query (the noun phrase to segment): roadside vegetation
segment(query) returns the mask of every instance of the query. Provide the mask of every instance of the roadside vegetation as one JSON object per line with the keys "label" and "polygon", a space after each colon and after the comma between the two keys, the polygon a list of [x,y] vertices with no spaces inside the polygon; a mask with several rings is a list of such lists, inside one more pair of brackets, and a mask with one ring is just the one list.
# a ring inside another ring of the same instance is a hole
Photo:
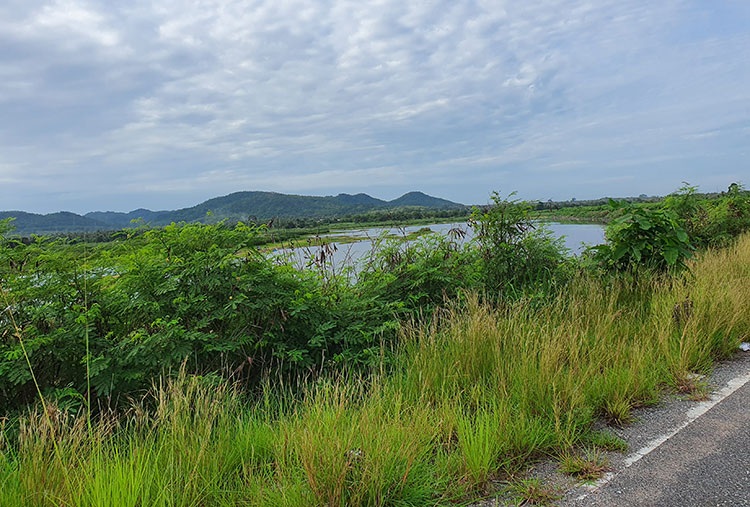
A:
{"label": "roadside vegetation", "polygon": [[554,499],[554,492],[517,477],[533,460],[551,458],[585,481],[607,470],[600,449],[624,449],[625,443],[593,429],[595,420],[627,425],[634,407],[657,402],[665,391],[682,391],[688,378],[708,372],[716,360],[731,356],[750,328],[750,194],[735,185],[724,195],[705,200],[690,188],[656,206],[612,202],[607,244],[573,259],[532,220],[532,205],[495,194],[492,205],[471,214],[476,239],[466,244],[451,236],[423,235],[408,242],[385,238],[359,270],[333,274],[323,257],[303,272],[259,254],[253,243],[263,226],[174,224],[160,229],[128,231],[117,240],[97,245],[38,238],[29,243],[7,239],[0,251],[3,314],[0,318],[0,500],[0,505],[410,505],[464,503],[508,489],[521,497]]}

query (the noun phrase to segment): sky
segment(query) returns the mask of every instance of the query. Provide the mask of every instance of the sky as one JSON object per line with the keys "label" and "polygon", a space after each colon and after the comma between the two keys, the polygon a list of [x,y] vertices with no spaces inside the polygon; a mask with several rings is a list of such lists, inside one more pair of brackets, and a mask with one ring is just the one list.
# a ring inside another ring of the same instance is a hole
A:
{"label": "sky", "polygon": [[388,200],[414,189],[466,204],[486,203],[492,190],[529,199],[556,200],[671,193],[687,181],[705,191],[723,190],[734,180],[750,185],[750,8],[748,0],[475,0],[321,0],[128,0],[4,0],[0,5],[0,209],[38,212],[182,208],[238,190],[263,190],[310,195],[364,192]]}

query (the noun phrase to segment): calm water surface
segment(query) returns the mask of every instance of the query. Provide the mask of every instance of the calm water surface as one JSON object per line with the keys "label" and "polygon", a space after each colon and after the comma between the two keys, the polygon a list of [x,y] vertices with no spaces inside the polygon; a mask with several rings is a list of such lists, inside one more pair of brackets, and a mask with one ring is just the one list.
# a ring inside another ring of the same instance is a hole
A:
{"label": "calm water surface", "polygon": [[[332,243],[330,247],[335,247],[332,263],[334,268],[340,268],[344,266],[359,263],[373,253],[374,244],[378,237],[384,234],[392,234],[398,236],[404,236],[427,227],[436,233],[445,235],[454,229],[459,229],[467,233],[462,241],[469,241],[472,237],[473,230],[464,222],[459,223],[420,225],[397,228],[383,227],[344,231],[323,235],[321,237],[354,236],[368,238],[352,243]],[[588,246],[604,243],[604,226],[596,224],[577,224],[545,223],[546,228],[556,237],[562,237],[564,244],[573,254],[578,255]],[[319,247],[285,249],[275,252],[280,255],[289,254],[289,260],[300,268],[306,266],[311,258],[319,252]]]}

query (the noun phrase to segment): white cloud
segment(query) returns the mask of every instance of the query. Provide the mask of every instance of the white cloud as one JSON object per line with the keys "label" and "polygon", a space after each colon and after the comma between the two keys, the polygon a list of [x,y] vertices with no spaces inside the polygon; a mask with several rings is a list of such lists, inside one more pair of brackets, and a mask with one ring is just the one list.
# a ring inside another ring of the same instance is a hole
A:
{"label": "white cloud", "polygon": [[[660,162],[660,188],[671,189],[677,182],[708,167],[700,153],[714,149],[721,163],[734,164],[747,143],[747,84],[750,80],[750,8],[738,3],[710,7],[696,1],[593,0],[406,2],[392,0],[319,3],[285,0],[140,0],[120,5],[96,0],[10,1],[0,8],[0,164],[26,166],[25,177],[0,191],[1,201],[36,209],[62,208],[76,191],[89,195],[124,189],[118,205],[124,209],[138,206],[167,207],[178,200],[159,202],[154,190],[162,187],[189,204],[225,191],[259,188],[295,191],[363,191],[382,180],[386,192],[426,188],[469,203],[499,181],[534,194],[573,193],[565,174],[632,170],[634,185],[655,174],[638,166]],[[43,201],[32,199],[38,182],[53,173],[59,176]],[[599,192],[621,174],[600,174],[590,192]],[[75,202],[81,211],[97,205],[90,197]],[[539,180],[540,172],[554,179]]]}
{"label": "white cloud", "polygon": [[32,25],[28,27],[29,31],[53,30],[60,29],[62,33],[68,32],[91,40],[100,45],[110,47],[115,46],[120,42],[120,38],[115,30],[106,26],[104,17],[97,11],[81,2],[74,0],[58,0],[51,4],[44,6],[35,17]]}

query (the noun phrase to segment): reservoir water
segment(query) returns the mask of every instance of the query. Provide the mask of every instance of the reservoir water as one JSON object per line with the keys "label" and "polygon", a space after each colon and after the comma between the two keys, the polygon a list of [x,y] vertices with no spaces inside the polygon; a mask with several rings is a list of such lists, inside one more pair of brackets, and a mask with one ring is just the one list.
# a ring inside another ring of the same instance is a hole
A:
{"label": "reservoir water", "polygon": [[[355,265],[370,255],[376,247],[378,238],[386,234],[400,237],[404,237],[411,233],[427,228],[437,234],[447,235],[454,230],[459,230],[465,232],[462,242],[470,241],[473,236],[473,230],[464,223],[417,225],[398,228],[394,227],[382,227],[344,231],[321,235],[326,238],[345,237],[349,238],[354,237],[363,239],[353,242],[343,243],[334,241],[326,251],[332,253],[331,265],[335,270],[347,265]],[[553,237],[562,238],[565,247],[574,255],[579,255],[586,247],[600,244],[604,242],[604,226],[596,224],[567,224],[550,222],[536,225],[545,227]],[[292,249],[283,249],[275,252],[280,255],[289,255],[289,261],[299,267],[307,266],[312,258],[319,254],[320,247],[312,246]]]}

